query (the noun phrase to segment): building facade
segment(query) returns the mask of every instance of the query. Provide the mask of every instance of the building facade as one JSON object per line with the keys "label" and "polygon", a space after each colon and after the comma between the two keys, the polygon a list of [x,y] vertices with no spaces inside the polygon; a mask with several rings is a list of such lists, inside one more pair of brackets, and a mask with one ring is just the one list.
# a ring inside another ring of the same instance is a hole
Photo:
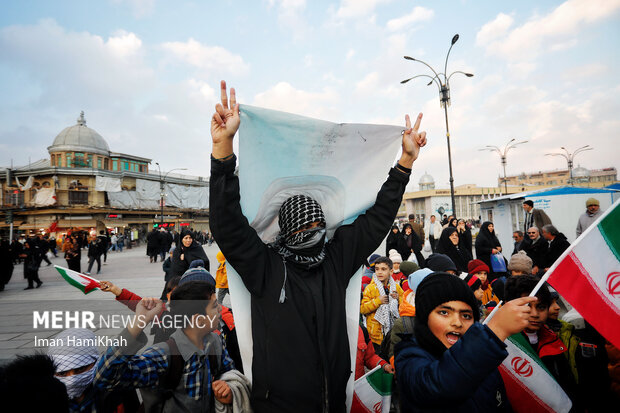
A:
{"label": "building facade", "polygon": [[[569,169],[564,170],[540,171],[533,173],[523,173],[516,175],[506,177],[507,185],[510,186],[526,187],[537,186],[550,186],[571,185]],[[617,181],[617,171],[615,167],[589,170],[582,167],[573,168],[573,184],[577,184],[581,186],[598,187],[609,185]],[[498,178],[498,186],[503,185],[504,177]]]}
{"label": "building facade", "polygon": [[163,223],[166,227],[178,229],[185,227],[208,229],[208,179],[149,170],[149,166],[152,160],[144,157],[112,152],[104,138],[94,130],[88,127],[82,111],[75,125],[66,128],[59,133],[48,150],[50,157],[30,164],[14,168],[0,168],[1,189],[0,194],[0,232],[8,235],[11,220],[16,232],[43,232],[58,235],[72,229],[98,230],[105,229],[129,233],[133,237]]}

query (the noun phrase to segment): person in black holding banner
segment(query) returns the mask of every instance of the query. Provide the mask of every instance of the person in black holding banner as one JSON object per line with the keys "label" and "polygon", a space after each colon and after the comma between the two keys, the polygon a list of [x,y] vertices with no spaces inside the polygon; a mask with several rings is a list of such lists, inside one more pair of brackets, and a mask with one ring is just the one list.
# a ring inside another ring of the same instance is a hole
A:
{"label": "person in black holding banner", "polygon": [[422,117],[420,113],[412,129],[408,115],[402,139],[402,155],[378,193],[375,204],[351,224],[340,226],[329,241],[324,238],[326,221],[321,207],[316,201],[306,195],[295,195],[285,201],[279,211],[280,233],[273,244],[264,244],[245,217],[240,207],[239,177],[235,175],[236,157],[233,151],[233,138],[240,125],[239,108],[233,88],[228,100],[225,83],[221,82],[221,104],[217,104],[211,123],[212,148],[210,186],[210,227],[215,239],[228,262],[237,272],[251,295],[253,356],[252,371],[252,406],[255,412],[346,412],[346,385],[352,370],[346,321],[345,293],[349,280],[381,242],[389,231],[400,205],[413,163],[418,156],[420,147],[426,145],[426,132],[418,132]]}

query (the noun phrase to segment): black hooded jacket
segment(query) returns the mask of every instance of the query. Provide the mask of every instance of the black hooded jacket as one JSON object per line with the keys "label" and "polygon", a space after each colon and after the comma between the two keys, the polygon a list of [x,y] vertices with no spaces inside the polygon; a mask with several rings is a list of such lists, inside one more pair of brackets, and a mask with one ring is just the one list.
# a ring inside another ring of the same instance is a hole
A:
{"label": "black hooded jacket", "polygon": [[449,238],[452,233],[457,232],[457,228],[448,226],[442,232],[436,250],[439,253],[447,255],[454,263],[459,271],[464,272],[468,272],[467,264],[472,258],[468,251],[461,246],[459,237],[459,245],[455,246]]}
{"label": "black hooded jacket", "polygon": [[[182,276],[189,267],[192,261],[199,259],[203,260],[205,265],[204,268],[208,271],[210,271],[210,263],[203,248],[198,242],[194,240],[191,231],[183,231],[180,237],[180,241],[178,246],[174,251],[172,258],[172,273],[171,278],[177,276]],[[188,247],[184,247],[182,240],[186,235],[192,236],[192,244]],[[183,255],[183,259],[181,259],[181,255]]]}
{"label": "black hooded jacket", "polygon": [[[325,257],[321,264],[310,269],[283,260],[282,256],[262,241],[243,214],[240,205],[239,178],[234,174],[236,159],[234,155],[230,160],[222,161],[212,160],[210,186],[210,224],[213,235],[230,265],[240,276],[251,296],[253,351],[253,362],[251,368],[253,379],[251,401],[254,412],[345,412],[346,386],[352,371],[346,321],[345,294],[350,279],[381,242],[389,230],[398,211],[409,175],[393,168],[378,194],[374,205],[351,224],[340,226],[325,246]],[[280,304],[279,298],[284,284],[286,299]]]}

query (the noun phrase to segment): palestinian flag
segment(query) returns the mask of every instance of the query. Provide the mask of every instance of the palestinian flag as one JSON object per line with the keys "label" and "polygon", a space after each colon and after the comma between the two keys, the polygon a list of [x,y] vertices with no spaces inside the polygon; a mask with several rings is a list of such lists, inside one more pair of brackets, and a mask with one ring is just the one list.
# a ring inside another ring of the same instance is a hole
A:
{"label": "palestinian flag", "polygon": [[509,354],[499,367],[499,371],[502,376],[510,403],[515,413],[559,412],[568,412],[572,406],[572,402],[541,361],[526,340],[523,334],[519,333],[508,338],[505,342]]}
{"label": "palestinian flag", "polygon": [[81,290],[85,294],[89,293],[100,287],[100,282],[97,280],[88,276],[66,268],[55,265],[55,267],[57,270],[68,283]]}
{"label": "palestinian flag", "polygon": [[571,304],[593,327],[617,347],[620,347],[620,201],[617,201],[571,245],[549,270],[544,278],[557,290],[559,294]]}
{"label": "palestinian flag", "polygon": [[390,407],[392,388],[393,375],[385,372],[381,366],[377,366],[366,374],[355,381],[354,386],[354,391],[352,405],[350,413],[364,413],[368,412],[377,413],[390,411]]}

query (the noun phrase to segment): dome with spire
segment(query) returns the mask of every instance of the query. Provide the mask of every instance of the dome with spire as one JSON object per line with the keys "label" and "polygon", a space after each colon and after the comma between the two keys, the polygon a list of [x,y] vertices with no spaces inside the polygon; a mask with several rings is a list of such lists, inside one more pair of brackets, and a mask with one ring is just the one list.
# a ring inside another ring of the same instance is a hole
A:
{"label": "dome with spire", "polygon": [[425,172],[426,173],[420,177],[419,184],[420,190],[436,189],[435,188],[435,184],[434,179],[432,176]]}
{"label": "dome with spire", "polygon": [[588,178],[590,175],[590,171],[584,167],[578,166],[578,167],[573,169],[573,178]]}
{"label": "dome with spire", "polygon": [[64,129],[56,136],[52,145],[47,148],[49,153],[56,152],[81,152],[109,156],[110,152],[109,146],[102,136],[94,130],[86,126],[86,122],[83,111],[82,111],[76,125],[71,126]]}

